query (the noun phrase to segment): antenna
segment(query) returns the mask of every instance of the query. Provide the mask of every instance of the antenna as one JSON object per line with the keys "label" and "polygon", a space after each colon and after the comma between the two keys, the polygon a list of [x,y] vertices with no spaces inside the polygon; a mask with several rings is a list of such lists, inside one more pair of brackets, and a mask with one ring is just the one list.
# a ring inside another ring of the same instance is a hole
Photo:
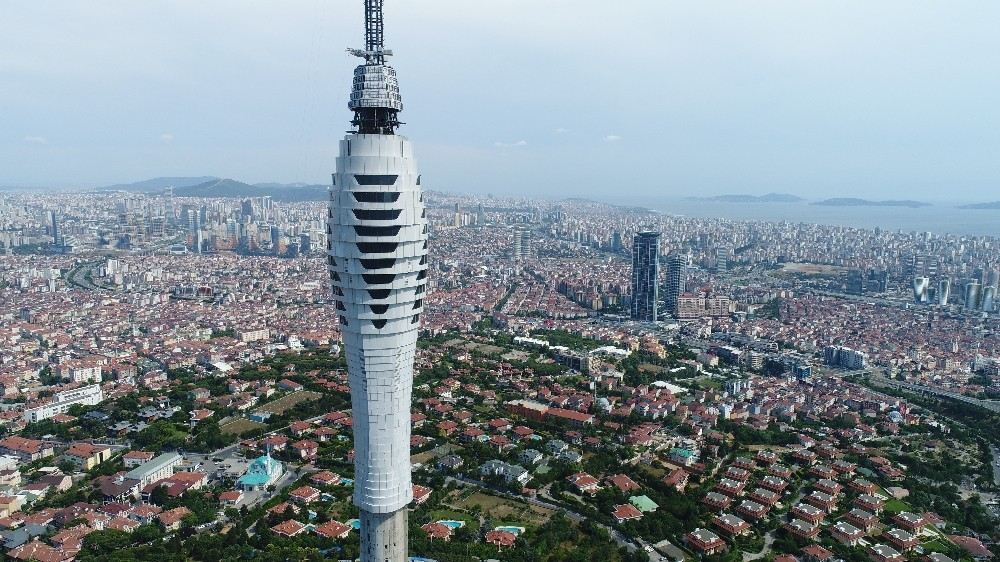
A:
{"label": "antenna", "polygon": [[364,0],[365,6],[365,49],[346,49],[349,53],[365,59],[367,64],[381,65],[385,64],[385,56],[392,56],[392,51],[384,49],[383,0]]}
{"label": "antenna", "polygon": [[366,49],[371,52],[379,53],[377,62],[384,63],[381,52],[384,47],[383,30],[383,0],[365,0],[366,38]]}
{"label": "antenna", "polygon": [[365,49],[347,49],[348,53],[364,59],[365,63],[355,69],[351,96],[348,106],[355,114],[352,124],[358,134],[369,134],[392,135],[400,124],[397,115],[403,108],[395,71],[385,63],[385,57],[392,55],[392,51],[384,48],[383,0],[364,0],[365,14]]}

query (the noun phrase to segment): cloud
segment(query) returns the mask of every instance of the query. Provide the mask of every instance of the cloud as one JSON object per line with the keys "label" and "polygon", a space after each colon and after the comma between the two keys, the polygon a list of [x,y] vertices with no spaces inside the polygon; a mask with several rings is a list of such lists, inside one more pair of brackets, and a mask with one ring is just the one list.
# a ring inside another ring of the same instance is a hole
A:
{"label": "cloud", "polygon": [[618,135],[610,134],[611,135],[606,135],[603,140],[606,142],[614,142],[621,141],[622,137]]}
{"label": "cloud", "polygon": [[31,144],[35,144],[42,145],[47,144],[47,138],[40,136],[28,136],[24,137],[24,142]]}
{"label": "cloud", "polygon": [[160,135],[160,140],[165,143],[168,143],[166,144],[172,143],[175,138],[175,136],[171,133],[164,133]]}
{"label": "cloud", "polygon": [[566,128],[560,127],[555,129],[554,128],[554,133],[559,134],[564,134],[570,132],[570,130]]}
{"label": "cloud", "polygon": [[525,146],[529,143],[525,140],[519,140],[515,142],[507,143],[498,141],[494,143],[494,146],[502,148],[519,147]]}

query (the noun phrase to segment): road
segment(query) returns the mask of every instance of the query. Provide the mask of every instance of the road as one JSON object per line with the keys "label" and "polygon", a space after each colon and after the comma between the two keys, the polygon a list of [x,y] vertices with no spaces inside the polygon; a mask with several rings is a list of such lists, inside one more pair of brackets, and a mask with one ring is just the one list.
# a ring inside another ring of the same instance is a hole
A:
{"label": "road", "polygon": [[977,399],[969,396],[933,387],[889,379],[879,376],[873,376],[871,379],[875,384],[909,391],[921,394],[930,394],[941,397],[955,400],[970,404],[995,412],[1000,413],[1000,401],[986,400]]}
{"label": "road", "polygon": [[994,480],[997,485],[1000,486],[1000,449],[992,445],[990,446],[993,458],[993,464]]}
{"label": "road", "polygon": [[742,558],[743,562],[748,562],[760,559],[766,556],[771,550],[775,537],[773,531],[769,531],[764,536],[764,545],[761,551],[757,553],[751,553],[743,552],[743,556]]}
{"label": "road", "polygon": [[80,265],[70,271],[67,277],[67,281],[71,284],[87,290],[99,290],[103,288],[96,285],[87,279],[86,275],[95,267],[99,265],[99,262],[89,262]]}

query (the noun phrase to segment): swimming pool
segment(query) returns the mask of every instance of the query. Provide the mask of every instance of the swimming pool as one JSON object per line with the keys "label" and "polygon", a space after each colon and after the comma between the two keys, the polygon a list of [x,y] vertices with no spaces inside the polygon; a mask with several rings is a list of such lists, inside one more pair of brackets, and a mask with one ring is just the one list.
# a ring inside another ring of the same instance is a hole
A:
{"label": "swimming pool", "polygon": [[355,530],[359,530],[361,525],[360,520],[358,519],[351,519],[346,522],[346,524],[350,526]]}
{"label": "swimming pool", "polygon": [[495,530],[509,532],[517,536],[525,532],[525,528],[521,527],[509,526],[499,526],[494,528]]}
{"label": "swimming pool", "polygon": [[351,479],[342,478],[341,480],[340,478],[339,484],[345,486],[353,486],[354,481],[355,480]]}
{"label": "swimming pool", "polygon": [[440,520],[436,522],[443,525],[444,525],[454,530],[465,526],[466,523],[464,521],[454,520]]}

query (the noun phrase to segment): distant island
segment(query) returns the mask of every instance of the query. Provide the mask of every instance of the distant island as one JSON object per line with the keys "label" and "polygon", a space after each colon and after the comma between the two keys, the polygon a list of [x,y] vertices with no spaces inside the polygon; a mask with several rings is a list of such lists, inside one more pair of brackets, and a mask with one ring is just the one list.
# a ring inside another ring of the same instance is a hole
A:
{"label": "distant island", "polygon": [[728,194],[705,197],[692,197],[691,200],[733,203],[792,203],[804,201],[803,199],[795,195],[775,193],[770,193],[760,196],[748,194]]}
{"label": "distant island", "polygon": [[932,206],[928,203],[910,200],[890,200],[876,201],[857,198],[832,198],[812,203],[812,204],[826,206],[854,206],[877,207],[901,207],[916,208]]}
{"label": "distant island", "polygon": [[1000,210],[1000,201],[996,201],[992,202],[980,203],[963,205],[957,208],[964,209],[989,210]]}
{"label": "distant island", "polygon": [[201,177],[173,177],[155,178],[128,184],[120,184],[106,187],[101,190],[113,190],[149,193],[160,193],[171,187],[175,197],[201,197],[238,198],[270,196],[277,201],[293,202],[298,201],[321,201],[329,199],[328,186],[323,185],[266,183],[250,184],[231,179],[208,176]]}

